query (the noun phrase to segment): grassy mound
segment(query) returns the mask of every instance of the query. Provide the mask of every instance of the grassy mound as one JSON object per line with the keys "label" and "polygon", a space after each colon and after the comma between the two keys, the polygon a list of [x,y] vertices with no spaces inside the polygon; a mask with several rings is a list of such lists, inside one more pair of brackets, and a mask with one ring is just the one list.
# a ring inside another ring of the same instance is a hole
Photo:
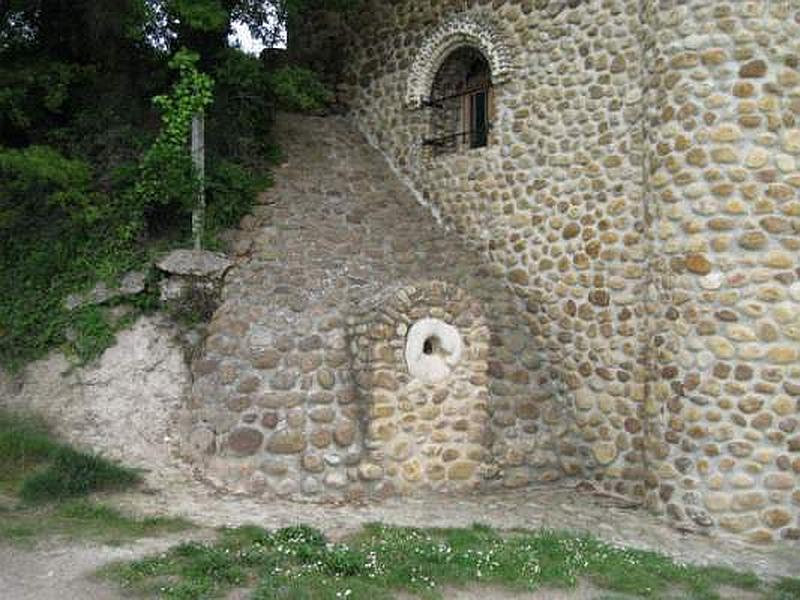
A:
{"label": "grassy mound", "polygon": [[57,440],[42,420],[32,416],[0,410],[0,491],[17,496],[26,503],[60,502],[66,499],[84,496],[96,491],[129,488],[141,480],[136,471],[112,462],[99,455],[79,451]]}

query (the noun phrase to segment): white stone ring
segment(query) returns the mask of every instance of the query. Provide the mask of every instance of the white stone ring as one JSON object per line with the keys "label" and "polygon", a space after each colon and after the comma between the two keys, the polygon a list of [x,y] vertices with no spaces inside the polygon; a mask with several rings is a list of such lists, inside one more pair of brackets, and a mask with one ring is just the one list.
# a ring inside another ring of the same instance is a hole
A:
{"label": "white stone ring", "polygon": [[463,348],[462,336],[456,328],[438,319],[424,318],[413,324],[408,333],[406,342],[405,357],[409,373],[414,377],[428,383],[435,383],[447,378],[460,360]]}

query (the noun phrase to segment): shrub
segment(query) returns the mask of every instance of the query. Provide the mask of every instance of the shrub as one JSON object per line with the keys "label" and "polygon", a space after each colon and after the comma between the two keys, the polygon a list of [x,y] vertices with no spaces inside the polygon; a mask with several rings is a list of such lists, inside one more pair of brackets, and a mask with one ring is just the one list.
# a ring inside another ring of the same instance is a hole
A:
{"label": "shrub", "polygon": [[269,184],[270,179],[265,171],[260,173],[254,169],[247,168],[227,160],[222,159],[211,164],[207,178],[207,227],[211,233],[233,226],[245,215],[249,213],[255,201],[257,194]]}
{"label": "shrub", "polygon": [[269,77],[260,60],[235,49],[227,49],[220,54],[212,75],[215,81],[215,103],[209,107],[206,131],[211,166],[222,159],[235,162],[242,166],[262,166],[264,157],[269,151],[269,133],[274,120],[275,97],[272,91]]}
{"label": "shrub", "polygon": [[314,72],[306,68],[290,66],[278,69],[269,75],[270,83],[281,107],[287,110],[294,110],[306,112],[319,110],[323,108],[331,101],[333,96],[331,92],[320,80]]}
{"label": "shrub", "polygon": [[95,491],[124,488],[139,482],[139,477],[135,471],[115,464],[98,455],[80,452],[65,446],[57,452],[52,461],[45,469],[30,476],[23,481],[19,494],[24,501],[35,503],[58,501],[77,496],[83,496]]}
{"label": "shrub", "polygon": [[71,317],[63,307],[63,299],[69,293],[91,285],[98,279],[110,279],[137,263],[140,251],[135,244],[142,228],[142,215],[126,202],[126,197],[101,194],[92,189],[93,171],[86,162],[66,157],[53,148],[33,146],[22,150],[0,150],[0,364],[13,369],[40,356],[65,341],[65,328]]}

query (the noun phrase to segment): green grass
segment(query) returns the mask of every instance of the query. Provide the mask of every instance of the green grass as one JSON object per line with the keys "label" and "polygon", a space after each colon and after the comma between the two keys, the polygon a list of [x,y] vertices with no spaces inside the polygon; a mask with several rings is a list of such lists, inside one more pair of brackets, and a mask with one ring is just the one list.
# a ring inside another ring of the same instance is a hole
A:
{"label": "green grass", "polygon": [[85,496],[95,491],[123,489],[134,485],[141,479],[136,471],[116,464],[98,455],[79,451],[56,440],[42,420],[32,416],[0,410],[0,492],[17,496],[25,503],[36,503],[57,502],[76,497]]}
{"label": "green grass", "polygon": [[0,410],[0,542],[29,543],[44,537],[61,536],[97,539],[108,543],[184,530],[190,525],[182,519],[152,518],[137,519],[127,516],[115,509],[81,498],[95,491],[121,489],[135,484],[140,478],[135,471],[115,464],[97,455],[80,452],[56,439],[42,420],[32,415]]}
{"label": "green grass", "polygon": [[111,507],[82,499],[65,502],[61,504],[44,506],[0,507],[0,541],[20,545],[31,545],[40,539],[52,537],[90,539],[109,544],[119,544],[125,541],[145,537],[152,537],[164,534],[183,531],[191,527],[191,523],[182,519],[156,517],[136,518],[126,515]]}
{"label": "green grass", "polygon": [[109,566],[101,573],[132,592],[175,600],[222,597],[233,588],[249,588],[254,600],[315,600],[343,598],[377,600],[394,598],[399,590],[424,599],[442,598],[442,588],[474,584],[525,591],[541,588],[572,588],[582,579],[610,593],[608,597],[720,599],[719,587],[742,589],[773,599],[794,597],[800,580],[784,580],[772,588],[753,575],[722,568],[702,568],[679,564],[658,554],[615,547],[589,537],[550,531],[503,536],[487,527],[475,526],[469,529],[427,530],[371,525],[345,544],[329,544],[320,533],[303,525],[271,532],[251,526],[223,531],[215,544],[183,544],[166,553],[133,562]]}

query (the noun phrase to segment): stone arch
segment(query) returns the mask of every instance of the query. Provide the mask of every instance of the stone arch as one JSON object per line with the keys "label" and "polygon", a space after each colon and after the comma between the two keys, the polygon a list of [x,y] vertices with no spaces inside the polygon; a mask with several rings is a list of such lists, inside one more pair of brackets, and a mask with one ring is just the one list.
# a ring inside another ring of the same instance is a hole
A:
{"label": "stone arch", "polygon": [[407,85],[405,101],[408,106],[414,108],[420,107],[429,94],[439,69],[450,53],[462,46],[473,47],[483,54],[490,66],[492,80],[495,85],[508,80],[513,72],[513,64],[511,47],[505,40],[499,28],[486,15],[458,14],[441,23],[428,37],[417,53],[410,69]]}

